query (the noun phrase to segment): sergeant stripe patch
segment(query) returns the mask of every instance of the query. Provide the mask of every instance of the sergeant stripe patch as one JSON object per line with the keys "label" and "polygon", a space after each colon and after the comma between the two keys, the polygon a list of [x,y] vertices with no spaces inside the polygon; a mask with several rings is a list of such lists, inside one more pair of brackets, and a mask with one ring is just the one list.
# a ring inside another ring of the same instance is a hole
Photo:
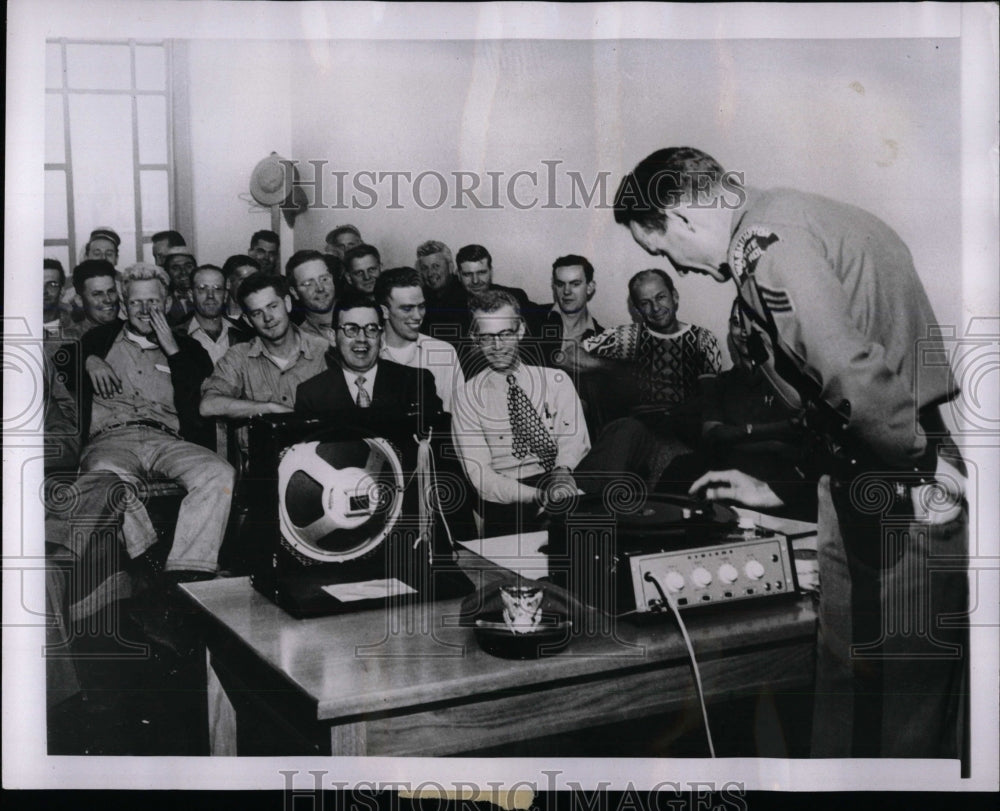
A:
{"label": "sergeant stripe patch", "polygon": [[794,311],[793,305],[790,298],[786,292],[773,290],[758,284],[757,288],[764,304],[774,313],[789,313]]}

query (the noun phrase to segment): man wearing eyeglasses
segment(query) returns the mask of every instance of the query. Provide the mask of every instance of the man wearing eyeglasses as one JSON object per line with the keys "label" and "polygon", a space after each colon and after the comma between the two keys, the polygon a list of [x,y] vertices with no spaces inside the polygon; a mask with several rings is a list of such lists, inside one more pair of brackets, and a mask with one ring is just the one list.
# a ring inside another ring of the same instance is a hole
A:
{"label": "man wearing eyeglasses", "polygon": [[293,254],[286,264],[286,277],[289,281],[292,296],[295,301],[301,320],[299,325],[300,329],[323,338],[332,346],[335,342],[336,335],[333,327],[333,309],[336,298],[336,289],[335,278],[330,268],[330,262],[339,263],[334,255],[325,255],[315,250],[300,250]]}
{"label": "man wearing eyeglasses", "polygon": [[326,353],[327,369],[298,387],[295,410],[313,416],[334,417],[360,409],[376,409],[394,416],[418,416],[423,425],[442,410],[442,403],[436,391],[434,378],[429,370],[408,367],[379,357],[383,332],[383,316],[372,297],[349,291],[334,307],[335,343]]}
{"label": "man wearing eyeglasses", "polygon": [[250,340],[252,336],[249,331],[224,315],[227,297],[226,281],[221,269],[211,265],[203,265],[192,273],[190,283],[193,297],[194,313],[182,327],[186,332],[206,349],[215,366],[231,346]]}

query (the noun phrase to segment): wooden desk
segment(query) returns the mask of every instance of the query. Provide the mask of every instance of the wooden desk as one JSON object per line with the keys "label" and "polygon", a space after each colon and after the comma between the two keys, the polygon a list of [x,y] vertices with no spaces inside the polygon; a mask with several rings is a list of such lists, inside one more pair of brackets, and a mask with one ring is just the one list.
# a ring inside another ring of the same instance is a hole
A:
{"label": "wooden desk", "polygon": [[[692,671],[683,641],[672,620],[638,626],[623,619],[601,628],[601,618],[594,616],[596,634],[574,638],[563,652],[534,661],[509,661],[492,657],[478,647],[471,628],[457,625],[460,600],[296,621],[253,589],[246,577],[183,585],[182,590],[203,615],[209,665],[209,731],[212,754],[294,755],[303,754],[423,756],[455,754],[674,710],[697,702]],[[812,689],[816,617],[809,596],[783,602],[745,605],[720,614],[686,614],[708,701],[752,695],[765,686],[775,693]]]}

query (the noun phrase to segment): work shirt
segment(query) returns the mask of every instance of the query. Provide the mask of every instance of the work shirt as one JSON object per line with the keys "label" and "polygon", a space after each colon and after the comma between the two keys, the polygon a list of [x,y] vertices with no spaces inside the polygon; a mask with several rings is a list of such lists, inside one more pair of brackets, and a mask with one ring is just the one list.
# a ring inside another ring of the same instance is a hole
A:
{"label": "work shirt", "polygon": [[[937,322],[904,243],[893,230],[867,211],[816,195],[786,189],[762,190],[747,189],[747,204],[733,215],[728,261],[743,298],[759,315],[771,311],[781,344],[795,365],[820,385],[821,397],[834,408],[849,402],[848,431],[889,464],[911,466],[924,455],[927,439],[915,426],[921,409],[953,399],[959,393],[941,339],[933,337]],[[775,371],[772,356],[763,371],[791,406],[799,406],[798,392]],[[753,327],[769,345],[766,331]]]}
{"label": "work shirt", "polygon": [[202,395],[215,394],[233,398],[263,402],[275,402],[293,409],[298,385],[325,370],[324,354],[328,348],[326,341],[290,325],[296,337],[297,349],[283,369],[265,351],[261,339],[256,335],[252,341],[235,345],[217,362],[214,372],[202,385]]}
{"label": "work shirt", "polygon": [[220,359],[224,356],[230,347],[230,338],[229,333],[231,326],[230,322],[225,318],[221,318],[221,330],[218,338],[214,339],[205,331],[196,316],[191,318],[187,326],[187,333],[204,347],[212,360],[213,364],[217,364]]}
{"label": "work shirt", "polygon": [[456,390],[465,386],[465,380],[455,349],[444,341],[420,334],[416,341],[409,342],[403,347],[390,347],[384,340],[379,355],[402,365],[429,370],[434,377],[436,391],[443,404],[443,410],[450,413]]}
{"label": "work shirt", "polygon": [[109,364],[121,382],[121,391],[108,398],[94,396],[90,426],[91,436],[113,425],[136,420],[151,420],[161,423],[177,433],[180,428],[175,402],[170,368],[166,355],[158,345],[140,336],[136,336],[123,328],[114,340],[104,360]]}
{"label": "work shirt", "polygon": [[537,456],[530,451],[522,459],[513,455],[513,436],[508,405],[508,375],[513,374],[518,385],[528,398],[557,445],[556,467],[575,468],[590,450],[591,444],[580,401],[569,375],[563,370],[519,364],[514,370],[503,372],[487,369],[468,380],[456,393],[452,418],[453,438],[467,476],[485,500],[498,503],[512,503],[528,500],[532,489],[518,480],[544,473],[544,468]]}
{"label": "work shirt", "polygon": [[299,330],[304,333],[308,333],[322,338],[327,341],[328,346],[335,346],[336,340],[336,330],[331,326],[319,325],[306,318],[298,326]]}

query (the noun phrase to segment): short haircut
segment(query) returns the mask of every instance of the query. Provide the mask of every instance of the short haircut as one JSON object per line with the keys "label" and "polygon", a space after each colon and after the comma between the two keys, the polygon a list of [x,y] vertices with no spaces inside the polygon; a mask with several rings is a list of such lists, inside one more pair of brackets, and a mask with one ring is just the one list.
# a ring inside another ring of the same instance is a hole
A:
{"label": "short haircut", "polygon": [[489,268],[492,269],[492,258],[489,252],[485,247],[475,244],[471,244],[462,247],[459,251],[455,258],[457,266],[461,266],[463,263],[472,262],[486,261]]}
{"label": "short haircut", "polygon": [[379,305],[388,304],[389,295],[393,289],[405,287],[421,287],[420,273],[411,267],[397,267],[382,272],[376,280],[372,296]]}
{"label": "short haircut", "polygon": [[615,222],[627,226],[633,221],[648,229],[662,229],[665,222],[665,210],[693,200],[695,196],[717,191],[725,173],[721,165],[712,157],[698,149],[689,147],[672,147],[655,151],[641,161],[634,169],[623,178],[615,194],[614,211]]}
{"label": "short haircut", "polygon": [[55,270],[59,272],[61,281],[61,284],[65,285],[66,279],[66,275],[65,270],[59,260],[52,258],[43,258],[43,270]]}
{"label": "short haircut", "polygon": [[169,248],[176,247],[186,247],[186,242],[183,236],[177,230],[166,230],[154,233],[151,239],[151,243],[154,243],[166,240]]}
{"label": "short haircut", "polygon": [[113,265],[105,259],[86,259],[74,268],[72,276],[74,289],[81,295],[85,292],[85,284],[90,279],[105,276],[117,281],[117,273]]}
{"label": "short haircut", "polygon": [[270,242],[280,246],[280,238],[278,234],[270,230],[259,230],[252,235],[250,242],[250,246],[251,250],[255,246],[257,242],[262,241]]}
{"label": "short haircut", "polygon": [[284,298],[288,292],[286,280],[277,274],[268,274],[257,272],[242,280],[237,291],[237,301],[246,312],[246,299],[252,294],[260,292],[268,288],[272,288],[279,298]]}
{"label": "short haircut", "polygon": [[366,256],[374,256],[377,262],[381,263],[381,258],[378,249],[372,245],[368,244],[361,244],[354,247],[347,251],[344,258],[345,266],[349,269],[353,260],[362,258]]}
{"label": "short haircut", "polygon": [[494,288],[472,297],[469,301],[468,306],[474,320],[477,313],[489,314],[496,312],[504,306],[510,306],[519,319],[521,316],[520,307],[516,298],[508,292]]}
{"label": "short haircut", "polygon": [[156,280],[162,285],[164,297],[171,292],[171,281],[167,272],[161,267],[148,263],[140,262],[128,267],[122,272],[121,279],[122,289],[127,300],[129,288],[133,282]]}
{"label": "short haircut", "polygon": [[418,259],[439,253],[445,256],[450,264],[454,265],[454,258],[451,250],[445,243],[435,240],[428,240],[417,247],[416,254]]}
{"label": "short haircut", "polygon": [[298,267],[307,262],[317,260],[325,262],[325,254],[313,249],[304,249],[295,252],[287,261],[285,267],[285,274],[291,285],[294,286],[294,280],[293,271]]}
{"label": "short haircut", "polygon": [[383,323],[383,316],[381,310],[377,305],[375,299],[370,295],[361,293],[354,290],[350,290],[343,296],[338,299],[332,311],[332,323],[334,327],[338,326],[340,314],[347,311],[358,308],[368,308],[372,309],[376,312],[379,323]]}
{"label": "short haircut", "polygon": [[573,266],[582,266],[585,274],[586,283],[590,283],[593,281],[594,269],[591,263],[583,256],[570,254],[557,258],[553,264],[552,269],[552,278],[555,279],[555,271],[559,268]]}
{"label": "short haircut", "polygon": [[652,276],[660,278],[664,283],[672,295],[676,296],[677,292],[674,283],[666,272],[661,269],[655,268],[640,271],[632,276],[628,283],[629,298],[635,304],[634,295],[634,289],[636,285]]}
{"label": "short haircut", "polygon": [[362,239],[361,233],[358,228],[350,224],[344,224],[336,227],[327,234],[325,238],[325,243],[334,243],[338,237],[345,233],[350,233]]}
{"label": "short haircut", "polygon": [[344,270],[344,266],[339,256],[325,253],[321,255],[327,266],[328,270],[333,277],[336,285],[340,285]]}
{"label": "short haircut", "polygon": [[208,270],[214,271],[220,273],[225,279],[225,275],[220,267],[213,264],[203,264],[194,268],[189,275],[189,281],[192,287],[194,286],[194,278],[197,273],[201,271]]}
{"label": "short haircut", "polygon": [[229,279],[237,268],[245,266],[250,266],[259,271],[261,270],[260,263],[255,259],[247,255],[233,255],[226,259],[222,268],[223,275]]}

